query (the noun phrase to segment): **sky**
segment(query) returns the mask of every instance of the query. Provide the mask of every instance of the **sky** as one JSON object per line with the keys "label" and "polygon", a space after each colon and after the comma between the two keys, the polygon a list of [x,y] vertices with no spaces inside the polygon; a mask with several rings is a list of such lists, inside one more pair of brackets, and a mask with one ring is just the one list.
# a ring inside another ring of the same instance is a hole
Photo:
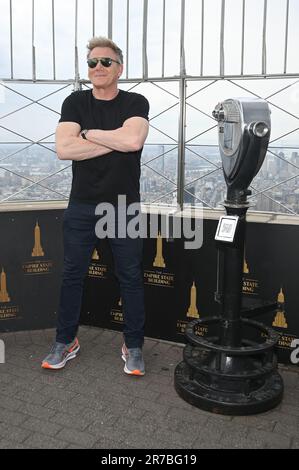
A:
{"label": "sky", "polygon": [[[31,80],[32,76],[32,39],[35,45],[37,79],[54,79],[52,37],[52,0],[34,0],[34,31],[32,27],[32,0],[12,0],[13,48],[13,66],[14,78]],[[129,16],[128,51],[126,50],[127,38],[127,0],[113,0],[113,26],[112,37],[124,51],[128,67],[122,77],[137,78],[142,77],[142,50],[143,0],[129,0]],[[203,129],[213,125],[211,113],[218,101],[235,96],[251,95],[247,91],[226,81],[210,82],[201,81],[193,82],[189,81],[187,96],[208,85],[207,89],[194,95],[188,102],[204,111],[207,116],[188,106],[187,115],[187,139],[191,139]],[[74,79],[75,13],[75,0],[54,0],[55,32],[55,79],[70,80]],[[263,17],[264,0],[245,0],[244,74],[261,74]],[[267,54],[267,74],[283,73],[284,63],[285,20],[287,0],[268,0],[266,48]],[[220,38],[221,0],[205,0],[204,9],[203,74],[207,76],[220,74]],[[225,74],[239,74],[241,69],[241,44],[242,0],[225,0],[224,68]],[[185,0],[185,39],[184,44],[187,75],[199,77],[201,70],[201,26],[202,0]],[[179,76],[180,67],[180,24],[181,0],[165,0],[166,21],[165,30],[165,58],[164,77]],[[162,77],[162,0],[148,0],[148,19],[147,52],[149,77]],[[287,115],[277,108],[272,109],[273,139],[299,126],[298,118],[299,85],[295,84],[283,93],[273,97],[273,103],[281,107],[286,107],[294,116]],[[78,0],[78,33],[77,37],[80,78],[87,78],[86,59],[86,45],[92,34],[92,0]],[[27,120],[25,111],[0,120],[3,125],[29,135],[32,121],[39,125],[42,118],[44,123],[44,136],[56,127],[57,115],[48,113],[35,105],[36,112]],[[0,79],[10,78],[10,31],[9,0],[0,0]],[[297,50],[299,41],[299,0],[290,0],[287,73],[299,73],[299,62]],[[150,84],[142,84],[135,89],[149,98],[151,105],[151,118],[167,107],[175,104],[178,100]],[[260,96],[267,97],[282,87],[295,83],[296,79],[286,80],[248,80],[237,83]],[[108,0],[95,0],[95,35],[108,35]],[[164,131],[173,138],[177,139],[178,105],[152,122],[157,126],[162,126]],[[0,117],[26,103],[25,99],[6,90],[0,106]],[[53,86],[20,85],[8,85],[35,99],[53,91]],[[47,100],[54,109],[59,112],[63,98],[72,91],[68,88]],[[178,96],[178,84],[168,82],[160,86]],[[215,144],[216,133],[212,131],[199,140]],[[152,132],[151,142],[158,138],[170,142],[172,140]],[[288,137],[287,141],[299,143],[298,133]],[[5,137],[0,130],[0,140]]]}

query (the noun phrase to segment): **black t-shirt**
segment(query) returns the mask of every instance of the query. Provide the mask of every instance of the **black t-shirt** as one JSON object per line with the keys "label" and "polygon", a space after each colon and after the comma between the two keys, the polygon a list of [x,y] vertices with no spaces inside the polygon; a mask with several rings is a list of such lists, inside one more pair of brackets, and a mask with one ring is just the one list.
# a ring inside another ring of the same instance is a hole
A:
{"label": "black t-shirt", "polygon": [[[116,205],[118,195],[126,195],[128,204],[140,201],[139,183],[140,175],[140,162],[142,149],[135,152],[126,152],[113,151],[105,155],[85,160],[72,162],[73,179],[70,199],[92,203],[109,202]],[[84,129],[92,129],[113,130],[121,127],[126,119],[137,116],[148,119],[149,104],[146,98],[139,94],[120,90],[117,96],[111,100],[100,100],[93,97],[92,90],[74,92],[65,99],[62,105],[60,122],[76,122]]]}

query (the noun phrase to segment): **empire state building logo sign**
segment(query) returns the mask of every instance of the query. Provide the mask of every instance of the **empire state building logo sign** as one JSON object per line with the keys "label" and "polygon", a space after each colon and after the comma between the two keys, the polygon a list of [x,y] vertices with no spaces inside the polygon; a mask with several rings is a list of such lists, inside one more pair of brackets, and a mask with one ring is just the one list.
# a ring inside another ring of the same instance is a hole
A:
{"label": "empire state building logo sign", "polygon": [[5,270],[2,266],[0,277],[0,320],[6,320],[16,318],[19,312],[19,307],[11,304],[11,297],[8,291],[7,282],[7,275]]}
{"label": "empire state building logo sign", "polygon": [[45,254],[44,250],[42,246],[42,241],[41,230],[38,220],[36,222],[33,233],[33,247],[31,252],[31,256],[33,259],[24,262],[22,268],[23,266],[23,271],[25,275],[36,275],[47,274],[51,273],[53,266],[53,261],[49,260],[44,260]]}

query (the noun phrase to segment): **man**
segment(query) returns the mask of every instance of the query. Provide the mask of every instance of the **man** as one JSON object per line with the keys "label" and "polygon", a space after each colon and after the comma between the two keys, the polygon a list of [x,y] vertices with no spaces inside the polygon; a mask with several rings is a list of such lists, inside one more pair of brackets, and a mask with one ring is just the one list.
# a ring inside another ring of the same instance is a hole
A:
{"label": "man", "polygon": [[[114,42],[104,37],[96,37],[89,40],[87,61],[89,78],[93,86],[92,90],[74,92],[65,99],[56,133],[56,150],[59,159],[72,160],[73,177],[69,205],[65,212],[63,224],[64,242],[64,268],[56,335],[56,340],[49,354],[42,363],[42,367],[48,369],[62,369],[67,361],[74,358],[80,349],[77,333],[80,315],[83,284],[97,239],[95,229],[98,218],[95,214],[95,208],[100,203],[110,203],[116,208],[119,194],[125,196],[127,205],[140,201],[139,187],[141,151],[148,133],[148,118],[149,104],[144,96],[118,89],[118,80],[123,70],[123,59],[122,52]],[[124,372],[131,375],[144,375],[144,363],[142,355],[142,347],[144,339],[144,307],[142,261],[142,238],[121,238],[117,236],[108,239],[112,250],[116,271],[120,284],[124,315],[124,344],[122,348],[122,357],[125,362]]]}

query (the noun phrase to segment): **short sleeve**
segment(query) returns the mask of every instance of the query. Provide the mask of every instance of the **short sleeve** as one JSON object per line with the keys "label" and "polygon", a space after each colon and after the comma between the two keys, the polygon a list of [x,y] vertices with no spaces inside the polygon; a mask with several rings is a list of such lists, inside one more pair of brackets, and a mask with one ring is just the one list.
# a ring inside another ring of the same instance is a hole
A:
{"label": "short sleeve", "polygon": [[59,122],[75,122],[79,124],[81,127],[81,120],[78,108],[76,105],[75,98],[75,93],[73,93],[67,97],[64,101],[62,105],[61,112],[61,116],[59,120]]}
{"label": "short sleeve", "polygon": [[147,99],[142,95],[138,94],[135,94],[134,98],[127,108],[126,117],[126,119],[133,117],[140,117],[144,118],[148,121],[149,115],[149,103]]}

